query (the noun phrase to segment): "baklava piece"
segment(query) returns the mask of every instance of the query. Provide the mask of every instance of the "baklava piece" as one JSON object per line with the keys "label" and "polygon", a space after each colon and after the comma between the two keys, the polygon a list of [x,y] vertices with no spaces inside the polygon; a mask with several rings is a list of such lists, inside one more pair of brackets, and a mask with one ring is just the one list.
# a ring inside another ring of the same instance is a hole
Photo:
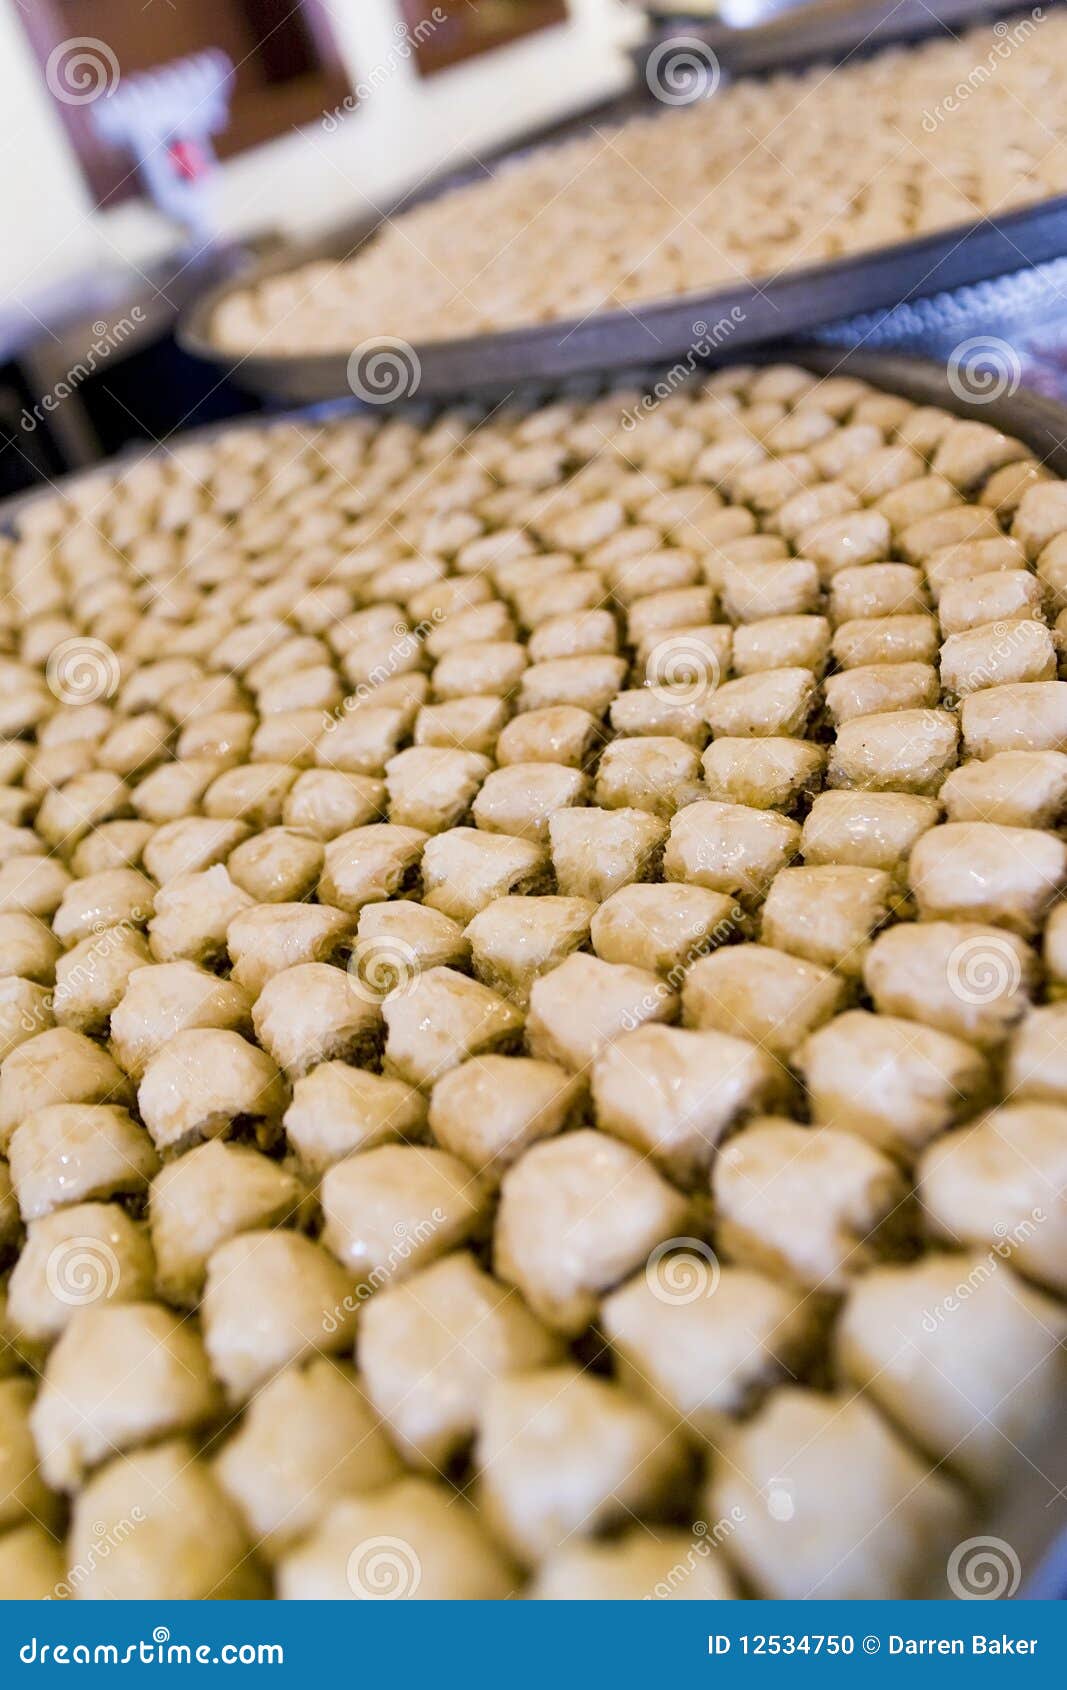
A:
{"label": "baklava piece", "polygon": [[[34,1382],[25,1378],[11,1378],[0,1381],[0,1535],[34,1518],[44,1530],[57,1522],[57,1499],[49,1489],[38,1466],[38,1457],[31,1429],[31,1411],[34,1398]],[[4,1600],[11,1600],[9,1590],[4,1586]]]}
{"label": "baklava piece", "polygon": [[362,993],[347,971],[324,963],[306,963],[274,975],[255,1002],[252,1017],[258,1043],[291,1079],[328,1060],[341,1059],[359,1066],[372,1067],[381,1047],[382,1025],[378,1002]]}
{"label": "baklava piece", "polygon": [[999,1045],[1026,1010],[1036,970],[1036,958],[1026,943],[1007,930],[971,923],[938,921],[892,926],[876,938],[864,962],[864,983],[880,1015],[899,1016],[982,1046]]}
{"label": "baklava piece", "polygon": [[593,1064],[592,1095],[598,1126],[644,1153],[678,1185],[691,1186],[705,1179],[717,1144],[738,1118],[773,1101],[781,1083],[774,1059],[749,1042],[715,1031],[696,1031],[649,1025],[630,1031],[599,1051]]}
{"label": "baklava piece", "polygon": [[942,633],[946,636],[955,636],[997,624],[1000,638],[1009,638],[1012,630],[1003,625],[1020,619],[1042,623],[1046,589],[1040,578],[1024,569],[1006,569],[975,576],[945,586],[939,597],[938,612]]}
{"label": "baklava piece", "polygon": [[112,1013],[110,1023],[110,1047],[120,1066],[135,1080],[140,1080],[153,1057],[179,1032],[192,1028],[219,1028],[245,1033],[251,1030],[251,999],[240,987],[185,961],[141,967],[130,974],[124,995]]}
{"label": "baklava piece", "polygon": [[553,763],[582,770],[591,759],[600,736],[598,720],[588,711],[574,705],[557,705],[524,712],[501,728],[495,750],[496,761],[501,768],[518,763]]}
{"label": "baklava piece", "polygon": [[218,1245],[241,1232],[282,1226],[296,1217],[304,1191],[292,1172],[251,1148],[214,1141],[203,1144],[165,1166],[152,1180],[149,1196],[149,1222],[160,1293],[178,1307],[195,1307],[202,1292],[209,1258]]}
{"label": "baklava piece", "polygon": [[534,897],[507,896],[497,899],[477,914],[466,930],[474,971],[478,979],[525,1011],[534,982],[588,942],[591,918],[595,907],[587,899],[556,896]]}
{"label": "baklava piece", "polygon": [[818,685],[809,669],[794,666],[760,671],[726,683],[710,694],[704,701],[703,713],[715,737],[802,737],[815,707]]}
{"label": "baklava piece", "polygon": [[321,874],[324,854],[322,844],[288,827],[272,827],[243,843],[229,857],[226,868],[231,880],[257,904],[300,902],[313,892]]}
{"label": "baklava piece", "polygon": [[32,915],[14,912],[0,915],[0,952],[3,956],[5,969],[9,974],[43,986],[49,986],[54,982],[56,966],[63,948],[45,923]]}
{"label": "baklava piece", "polygon": [[411,1465],[441,1471],[471,1442],[479,1426],[484,1399],[494,1380],[548,1364],[559,1358],[560,1345],[512,1292],[482,1270],[471,1255],[462,1252],[445,1256],[370,1300],[361,1319],[359,1343],[360,1362],[367,1392],[405,1460]]}
{"label": "baklava piece", "polygon": [[141,1195],[158,1166],[158,1158],[147,1134],[122,1107],[74,1103],[49,1105],[25,1116],[14,1131],[8,1149],[12,1182],[24,1220],[35,1220],[65,1205],[99,1199]]}
{"label": "baklava piece", "polygon": [[909,1599],[924,1593],[932,1569],[942,1566],[949,1551],[964,1536],[969,1515],[965,1501],[944,1476],[930,1470],[886,1424],[864,1397],[827,1396],[787,1385],[776,1391],[752,1419],[732,1432],[708,1490],[707,1516],[738,1522],[729,1539],[730,1555],[759,1597],[773,1599]]}
{"label": "baklava piece", "polygon": [[282,1557],[278,1567],[278,1595],[283,1599],[309,1600],[336,1599],[502,1600],[513,1594],[517,1582],[514,1572],[469,1505],[438,1484],[417,1476],[407,1476],[367,1497],[348,1497],[334,1504],[309,1537]]}
{"label": "baklava piece", "polygon": [[472,815],[478,829],[524,839],[541,846],[548,844],[550,818],[561,809],[586,803],[589,789],[588,779],[577,769],[554,763],[515,763],[489,774],[473,806]]}
{"label": "baklava piece", "polygon": [[31,1417],[42,1472],[50,1485],[63,1490],[79,1489],[87,1471],[112,1455],[169,1436],[200,1429],[217,1415],[219,1404],[204,1348],[192,1324],[155,1302],[104,1302],[76,1309],[48,1359]]}
{"label": "baklava piece", "polygon": [[805,820],[799,845],[806,865],[842,864],[883,871],[900,880],[906,877],[906,864],[916,843],[940,818],[937,800],[907,793],[842,790],[817,794]]}
{"label": "baklava piece", "polygon": [[[74,1503],[68,1551],[71,1566],[88,1569],[76,1592],[85,1599],[148,1600],[193,1600],[262,1597],[268,1592],[236,1510],[189,1443],[175,1441],[116,1457],[91,1478]],[[102,1538],[111,1546],[106,1556],[99,1554]]]}
{"label": "baklava piece", "polygon": [[323,1243],[360,1285],[364,1296],[391,1281],[408,1275],[462,1244],[482,1228],[487,1215],[488,1188],[465,1164],[441,1149],[418,1145],[384,1144],[333,1164],[322,1180]]}
{"label": "baklava piece", "polygon": [[535,1313],[552,1328],[572,1338],[584,1331],[594,1316],[599,1295],[636,1269],[660,1242],[685,1231],[689,1216],[688,1202],[653,1170],[651,1164],[630,1148],[597,1131],[582,1129],[534,1145],[504,1176],[494,1238],[494,1268],[501,1278],[517,1286]]}
{"label": "baklava piece", "polygon": [[478,641],[455,647],[438,660],[433,670],[433,691],[437,700],[444,701],[467,696],[491,696],[503,699],[510,698],[524,681],[528,660],[525,646],[513,641]]}
{"label": "baklava piece", "polygon": [[686,1470],[682,1443],[657,1413],[612,1383],[564,1364],[495,1381],[486,1395],[476,1453],[479,1476],[477,1496],[487,1523],[521,1562],[532,1565],[578,1538],[590,1537],[616,1520],[657,1514],[672,1502]]}
{"label": "baklava piece", "polygon": [[914,616],[928,612],[928,603],[922,570],[915,566],[899,562],[846,567],[835,574],[830,585],[829,604],[831,618],[836,626],[861,620],[868,621],[900,616]]}
{"label": "baklava piece", "polygon": [[377,1491],[399,1478],[402,1470],[354,1373],[334,1360],[320,1357],[281,1373],[253,1398],[242,1420],[213,1463],[214,1477],[239,1510],[250,1536],[271,1562],[315,1528],[338,1498]]}
{"label": "baklava piece", "polygon": [[143,859],[146,872],[163,888],[178,877],[196,874],[224,862],[235,848],[249,837],[250,830],[243,822],[190,816],[158,828],[144,848]]}
{"label": "baklava piece", "polygon": [[662,820],[632,807],[612,810],[590,807],[560,811],[549,820],[549,836],[552,862],[559,893],[601,903],[621,887],[635,881],[655,879],[668,829]]}
{"label": "baklava piece", "polygon": [[[56,982],[51,1004],[59,1024],[89,1035],[100,1035],[106,1032],[110,1017],[124,996],[133,973],[151,963],[152,957],[145,939],[137,930],[117,926],[83,939],[59,959],[56,965]],[[49,1024],[38,1011],[34,1017],[42,1027]],[[24,1017],[30,1006],[24,1005]]]}
{"label": "baklava piece", "polygon": [[697,1522],[691,1532],[663,1529],[652,1533],[646,1525],[635,1526],[619,1538],[571,1543],[550,1554],[540,1567],[527,1596],[535,1600],[730,1600],[737,1597],[736,1585],[724,1554],[707,1543],[704,1522]]}
{"label": "baklava piece", "polygon": [[155,888],[145,876],[133,869],[113,869],[73,882],[66,890],[52,920],[52,931],[64,946],[69,947],[88,936],[115,927],[144,928],[152,915]]}
{"label": "baklava piece", "polygon": [[802,557],[791,558],[782,555],[772,559],[754,559],[744,562],[726,562],[722,570],[723,609],[732,621],[739,624],[757,623],[763,619],[812,614],[818,611],[820,603],[820,584],[818,568],[812,560]]}
{"label": "baklava piece", "polygon": [[671,883],[638,883],[621,888],[593,911],[590,931],[593,950],[602,961],[635,966],[667,977],[677,987],[685,970],[703,955],[737,938],[743,913],[729,897],[702,887]]}
{"label": "baklava piece", "polygon": [[579,1123],[584,1110],[586,1093],[584,1082],[552,1063],[524,1057],[507,1057],[488,1055],[461,1064],[442,1077],[434,1086],[428,1119],[433,1137],[440,1145],[495,1184],[505,1170],[533,1144]]}
{"label": "baklava piece", "polygon": [[252,907],[254,900],[232,882],[225,865],[218,864],[205,870],[179,875],[157,891],[155,898],[155,912],[148,925],[149,946],[155,959],[160,962],[186,960],[212,968],[226,953],[227,933],[231,922],[237,914]]}
{"label": "baklava piece", "polygon": [[13,1131],[31,1114],[56,1104],[124,1104],[132,1100],[128,1079],[105,1051],[81,1034],[66,1028],[55,1028],[36,1034],[8,1055],[0,1075],[0,1151],[6,1151]]}
{"label": "baklava piece", "polygon": [[364,906],[360,911],[349,971],[372,995],[382,999],[392,990],[408,983],[413,974],[439,965],[463,969],[470,963],[470,944],[461,926],[443,913],[406,898]]}
{"label": "baklava piece", "polygon": [[433,968],[417,976],[410,988],[387,999],[383,1007],[387,1033],[384,1058],[386,1072],[417,1086],[428,1086],[467,1057],[495,1051],[506,1051],[519,1043],[523,1028],[523,1015],[516,1007],[485,986],[449,968]]}
{"label": "baklava piece", "polygon": [[531,992],[527,1037],[530,1053],[575,1072],[585,1068],[604,1045],[621,1034],[650,1021],[671,1021],[677,1013],[677,996],[666,983],[647,970],[622,964],[611,964],[581,953],[574,953],[555,969],[535,982]]}
{"label": "baklava piece", "polygon": [[578,707],[596,718],[601,718],[624,683],[627,670],[626,660],[610,655],[589,655],[580,657],[560,658],[535,664],[524,672],[518,703],[519,712],[562,706]]}
{"label": "baklava piece", "polygon": [[53,1028],[56,1024],[53,1012],[54,993],[39,985],[13,976],[0,976],[0,1064],[13,1051],[36,1033]]}
{"label": "baklava piece", "polygon": [[1067,1289],[1067,1211],[1063,1194],[1067,1188],[1067,1110],[1058,1104],[1030,1101],[1005,1104],[978,1121],[943,1136],[927,1148],[917,1170],[917,1189],[927,1221],[934,1235],[946,1243],[987,1249],[1027,1277],[1062,1297]]}
{"label": "baklava piece", "polygon": [[709,1249],[705,1256],[697,1240],[685,1240],[678,1254],[663,1256],[603,1300],[599,1322],[615,1355],[620,1384],[653,1401],[669,1423],[681,1426],[698,1439],[717,1440],[731,1419],[748,1414],[774,1385],[804,1370],[820,1331],[814,1300],[747,1267],[719,1266]]}
{"label": "baklava piece", "polygon": [[423,853],[422,874],[425,904],[465,925],[496,899],[512,894],[535,894],[549,889],[546,853],[531,841],[472,828],[457,828],[429,840]]}
{"label": "baklava piece", "polygon": [[422,707],[416,719],[413,736],[415,747],[440,746],[493,757],[509,714],[506,702],[489,695],[473,695]]}
{"label": "baklava piece", "polygon": [[942,646],[940,664],[941,684],[946,691],[960,698],[984,689],[1005,685],[1054,681],[1057,674],[1057,652],[1052,632],[1042,623],[1031,620],[1020,620],[1008,623],[998,622],[949,635]]}
{"label": "baklava piece", "polygon": [[334,1061],[322,1064],[296,1080],[292,1100],[282,1118],[287,1139],[303,1167],[312,1175],[323,1174],[333,1163],[351,1154],[394,1139],[418,1140],[425,1134],[426,1102],[416,1090],[400,1081]]}
{"label": "baklava piece", "polygon": [[667,819],[699,793],[700,758],[696,750],[681,740],[663,737],[642,736],[616,739],[606,747],[598,766],[595,791],[596,804],[603,809],[634,809]]}
{"label": "baklava piece", "polygon": [[939,633],[937,619],[928,614],[893,615],[845,621],[837,628],[833,641],[833,654],[839,669],[847,671],[870,666],[908,664],[932,665],[937,661],[939,650]]}
{"label": "baklava piece", "polygon": [[366,904],[381,901],[414,889],[418,884],[419,864],[429,837],[423,830],[399,825],[378,823],[356,828],[335,838],[326,846],[324,868],[319,884],[319,897],[325,903],[352,915],[357,915]]}
{"label": "baklava piece", "polygon": [[0,865],[0,914],[22,913],[50,921],[71,883],[71,877],[61,863],[52,857],[20,855]]}
{"label": "baklava piece", "polygon": [[673,818],[664,857],[665,879],[700,886],[730,896],[748,910],[760,905],[776,875],[797,855],[801,831],[798,823],[773,811],[703,799],[686,807]]}
{"label": "baklava piece", "polygon": [[930,1140],[980,1104],[989,1093],[991,1081],[987,1062],[970,1044],[943,1031],[886,1013],[876,1014],[857,1009],[848,1011],[814,1032],[796,1056],[807,1085],[814,1120],[817,1124],[845,1128],[892,1155],[905,1158],[918,1154]]}
{"label": "baklava piece", "polygon": [[13,1526],[0,1536],[0,1584],[7,1600],[32,1601],[61,1598],[66,1595],[66,1555],[54,1538],[36,1521],[27,1520],[24,1524]]}
{"label": "baklava piece", "polygon": [[830,787],[851,787],[934,796],[956,762],[959,732],[954,714],[934,709],[903,708],[852,718],[839,726],[830,756],[827,778]]}
{"label": "baklava piece", "polygon": [[217,1246],[209,1258],[201,1308],[204,1342],[214,1375],[221,1382],[232,1405],[243,1403],[279,1372],[320,1352],[338,1355],[351,1349],[359,1304],[353,1280],[320,1244],[289,1230],[252,1230],[239,1233]]}
{"label": "baklava piece", "polygon": [[472,752],[428,746],[414,746],[396,755],[387,765],[385,773],[390,823],[430,834],[440,833],[459,824],[469,813],[473,802],[492,766],[489,759]]}
{"label": "baklava piece", "polygon": [[1048,680],[987,687],[964,698],[960,712],[964,748],[969,756],[982,759],[1007,751],[1064,750],[1067,746],[1067,682]]}
{"label": "baklava piece", "polygon": [[227,947],[232,963],[232,981],[254,999],[277,973],[301,963],[331,961],[351,944],[352,916],[331,905],[299,903],[257,905],[241,911],[232,919],[227,931]]}
{"label": "baklava piece", "polygon": [[846,991],[846,981],[826,968],[763,945],[745,943],[718,951],[696,962],[686,976],[682,996],[683,1023],[686,1027],[717,1030],[750,1041],[785,1063],[807,1034],[830,1019],[841,1007]]}
{"label": "baklava piece", "polygon": [[1067,755],[1057,750],[1036,751],[1008,751],[995,754],[986,761],[966,761],[948,776],[939,795],[949,823],[990,823],[1009,828],[1055,828],[1067,809]]}
{"label": "baklava piece", "polygon": [[646,685],[640,688],[619,693],[611,704],[609,716],[612,729],[618,734],[630,737],[645,736],[673,738],[700,749],[708,739],[708,729],[702,713],[703,689],[696,696],[691,686]]}
{"label": "baklava piece", "polygon": [[8,1325],[20,1346],[34,1356],[57,1340],[77,1310],[105,1302],[135,1302],[153,1296],[155,1280],[153,1253],[144,1227],[115,1203],[77,1203],[29,1221],[25,1242],[8,1283]]}
{"label": "baklava piece", "polygon": [[760,935],[765,944],[837,970],[849,977],[859,977],[871,936],[887,921],[891,912],[892,881],[886,871],[850,865],[786,867],[775,877],[763,906]]}
{"label": "baklava piece", "polygon": [[232,1031],[210,1028],[187,1029],[174,1035],[148,1063],[137,1092],[138,1109],[158,1151],[178,1154],[201,1140],[221,1136],[232,1129],[253,1127],[260,1137],[271,1138],[276,1131],[287,1099],[285,1084],[274,1062],[262,1051]]}
{"label": "baklava piece", "polygon": [[1060,894],[1067,879],[1067,846],[1051,832],[1003,826],[983,821],[950,823],[930,829],[915,845],[909,863],[909,880],[921,917],[928,920],[982,921],[1002,926],[1026,938],[1035,934],[1051,901]]}
{"label": "baklava piece", "polygon": [[1028,559],[1035,562],[1049,543],[1067,528],[1067,493],[1062,482],[1050,481],[1034,486],[1024,493],[1013,518],[1011,533],[1023,548]]}
{"label": "baklava piece", "polygon": [[1061,1305],[1025,1284],[1003,1259],[992,1265],[988,1253],[931,1254],[910,1265],[877,1267],[854,1283],[836,1329],[837,1359],[846,1379],[862,1389],[933,1461],[943,1462],[985,1493],[997,1490],[1022,1461],[1021,1449],[1048,1427],[1062,1400],[1067,1369],[1063,1344],[1067,1321]]}
{"label": "baklava piece", "polygon": [[828,1127],[813,1129],[783,1118],[765,1117],[753,1120],[722,1147],[713,1164],[712,1183],[717,1240],[730,1257],[779,1281],[782,1276],[812,1290],[830,1293],[844,1291],[853,1275],[866,1269],[907,1236],[910,1223],[905,1180],[889,1159],[851,1132]]}
{"label": "baklava piece", "polygon": [[830,677],[824,685],[827,716],[838,727],[855,719],[883,716],[891,712],[914,712],[937,707],[940,696],[937,672],[930,664],[906,662],[882,662],[850,669]]}

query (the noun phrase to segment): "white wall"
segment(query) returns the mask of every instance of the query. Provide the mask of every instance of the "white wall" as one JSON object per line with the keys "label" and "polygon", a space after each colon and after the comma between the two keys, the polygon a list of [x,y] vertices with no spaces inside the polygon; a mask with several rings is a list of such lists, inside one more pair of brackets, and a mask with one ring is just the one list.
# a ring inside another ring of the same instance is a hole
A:
{"label": "white wall", "polygon": [[[231,160],[223,170],[217,199],[224,230],[236,234],[278,224],[293,234],[307,234],[336,220],[359,215],[435,168],[623,87],[627,68],[620,47],[638,32],[637,16],[624,0],[569,0],[571,21],[420,82],[411,58],[398,49],[396,0],[333,0],[336,29],[352,82],[363,90],[357,108],[329,126],[318,124]],[[95,211],[18,20],[15,0],[0,0],[0,228],[0,297],[32,298],[34,290],[73,272],[123,259],[139,263],[173,244],[173,236],[151,208],[137,201],[103,214]]]}

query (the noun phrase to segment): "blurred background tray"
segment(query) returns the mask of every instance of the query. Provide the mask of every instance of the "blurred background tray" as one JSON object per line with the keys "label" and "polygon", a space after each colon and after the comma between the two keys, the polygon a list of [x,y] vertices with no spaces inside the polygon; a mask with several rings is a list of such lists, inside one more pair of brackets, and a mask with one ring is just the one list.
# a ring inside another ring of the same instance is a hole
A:
{"label": "blurred background tray", "polygon": [[[859,301],[868,313],[1046,262],[1067,252],[1067,194],[1008,213],[830,262],[788,270],[773,278],[592,315],[580,322],[556,321],[474,337],[415,344],[422,397],[499,391],[528,379],[548,379],[682,357],[708,336],[731,353],[778,338],[806,333],[853,314]],[[845,11],[838,0],[830,0],[751,30],[686,25],[685,34],[712,44],[725,78],[798,69],[815,62],[836,63],[907,41],[957,33],[963,26],[1017,13],[1017,7],[963,0],[946,0],[935,15],[918,0],[901,0]],[[484,176],[488,167],[554,141],[621,122],[636,112],[656,111],[644,79],[648,57],[672,32],[659,32],[637,50],[635,90],[623,100],[585,110],[522,137],[483,160],[442,173],[387,208],[383,216],[341,226],[318,241],[278,256],[242,277],[241,286],[311,261],[352,257],[397,212]],[[348,352],[293,356],[227,353],[215,345],[210,331],[215,310],[237,285],[231,280],[209,290],[186,309],[178,325],[179,344],[242,388],[273,403],[318,402],[348,393]]]}

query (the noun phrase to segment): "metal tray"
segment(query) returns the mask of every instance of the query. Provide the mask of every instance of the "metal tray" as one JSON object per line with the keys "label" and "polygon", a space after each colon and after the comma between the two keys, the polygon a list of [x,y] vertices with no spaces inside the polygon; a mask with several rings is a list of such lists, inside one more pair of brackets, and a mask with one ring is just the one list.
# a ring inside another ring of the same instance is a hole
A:
{"label": "metal tray", "polygon": [[[866,312],[1045,262],[1067,252],[1067,193],[1006,214],[837,260],[789,270],[774,278],[593,315],[581,321],[565,321],[416,345],[422,398],[500,392],[521,381],[544,380],[689,357],[695,345],[711,344],[725,355],[774,339],[803,333],[859,311]],[[183,349],[226,372],[235,383],[263,398],[292,405],[340,397],[349,392],[347,352],[293,356],[225,353],[209,335],[214,310],[234,289],[314,259],[351,257],[391,215],[486,174],[495,162],[649,108],[633,95],[565,117],[482,159],[442,173],[377,216],[349,225],[210,290],[183,313],[177,335]],[[761,75],[819,60],[833,61],[944,31],[943,18],[973,21],[1011,15],[1018,7],[949,0],[937,18],[917,0],[881,4],[844,17],[834,8],[749,31],[733,31],[721,54],[726,74]]]}
{"label": "metal tray", "polygon": [[[798,344],[756,352],[753,363],[792,361],[820,375],[839,374],[854,376],[921,404],[936,405],[959,416],[985,422],[1024,441],[1056,475],[1067,478],[1067,406],[1022,388],[992,400],[963,400],[950,384],[945,368],[928,360]],[[983,1543],[995,1533],[1018,1553],[1026,1572],[1016,1596],[1028,1599],[1067,1600],[1067,1424],[1051,1427],[1024,1452],[1026,1460],[1006,1502],[983,1522]],[[359,412],[364,409],[350,397],[340,402],[308,406],[271,418],[247,417],[186,432],[180,440],[207,440],[235,429],[259,428],[288,421],[315,421]],[[100,465],[65,478],[40,491],[20,494],[0,503],[0,533],[12,533],[19,511],[36,498],[47,497],[82,479],[100,475]],[[120,455],[117,465],[166,452],[163,446]]]}

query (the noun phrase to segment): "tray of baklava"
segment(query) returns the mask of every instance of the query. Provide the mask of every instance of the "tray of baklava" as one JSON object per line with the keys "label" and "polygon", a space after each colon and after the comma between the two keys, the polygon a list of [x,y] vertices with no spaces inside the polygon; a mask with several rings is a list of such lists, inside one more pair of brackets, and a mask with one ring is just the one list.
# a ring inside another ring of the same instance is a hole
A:
{"label": "tray of baklava", "polygon": [[496,408],[296,416],[188,438],[21,502],[0,545],[0,1592],[27,1598],[650,1599],[1007,1596],[1032,1589],[1063,1516],[1067,1363],[1067,681],[1060,678],[1067,602],[1067,418],[1028,395],[965,403],[931,367],[823,352],[699,373],[664,393],[657,377]]}
{"label": "tray of baklava", "polygon": [[[1067,14],[1059,7],[987,22],[957,38],[924,11],[928,39],[856,41],[823,31],[825,57],[810,64],[787,44],[736,49],[755,74],[724,75],[713,96],[693,102],[684,53],[650,54],[643,79],[656,98],[578,118],[551,141],[451,170],[384,217],[375,216],[202,297],[183,322],[183,343],[262,394],[306,402],[353,392],[371,403],[476,389],[655,360],[698,359],[1045,260],[1062,253],[1067,236],[1067,100]],[[704,85],[717,84],[722,66],[699,40],[688,51],[706,55]]]}

